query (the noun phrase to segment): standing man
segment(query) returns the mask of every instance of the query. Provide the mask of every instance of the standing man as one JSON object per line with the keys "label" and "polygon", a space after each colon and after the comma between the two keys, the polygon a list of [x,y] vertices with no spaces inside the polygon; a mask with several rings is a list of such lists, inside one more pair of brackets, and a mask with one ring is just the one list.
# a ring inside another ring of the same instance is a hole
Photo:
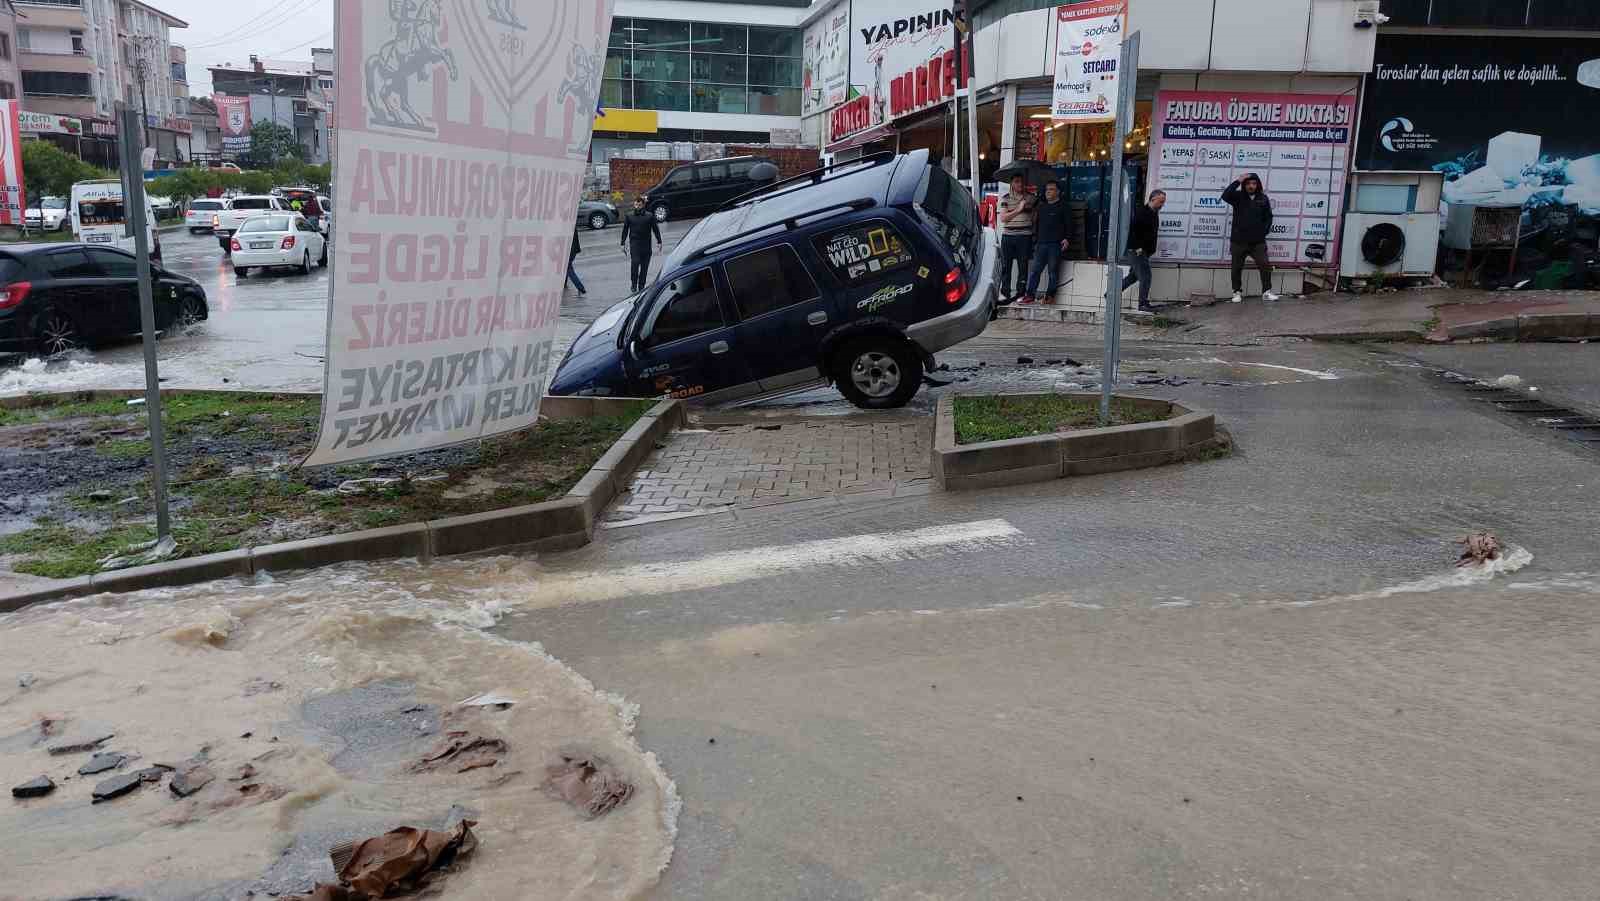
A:
{"label": "standing man", "polygon": [[566,273],[566,278],[576,289],[580,297],[586,296],[586,288],[581,279],[576,272],[573,265],[576,257],[580,252],[580,246],[579,231],[575,225],[574,233],[569,253],[569,261]]}
{"label": "standing man", "polygon": [[1242,302],[1244,260],[1248,256],[1253,258],[1261,275],[1263,292],[1262,297],[1264,301],[1277,301],[1280,297],[1271,290],[1271,268],[1268,258],[1266,241],[1273,221],[1273,212],[1270,200],[1264,193],[1260,179],[1256,173],[1251,172],[1230,184],[1220,198],[1234,209],[1231,235],[1233,304]]}
{"label": "standing man", "polygon": [[[1053,303],[1059,285],[1061,255],[1068,249],[1069,218],[1067,202],[1062,198],[1058,182],[1052,181],[1044,186],[1044,202],[1037,206],[1035,220],[1035,239],[1023,302]],[[1037,294],[1040,274],[1047,269],[1049,274],[1048,287],[1044,294]]]}
{"label": "standing man", "polygon": [[1142,312],[1154,312],[1149,305],[1149,295],[1153,278],[1149,260],[1157,251],[1159,227],[1159,212],[1165,204],[1167,196],[1165,191],[1158,189],[1151,193],[1146,204],[1135,208],[1131,216],[1127,253],[1131,271],[1123,280],[1122,287],[1124,291],[1136,282],[1140,285],[1138,309]]}
{"label": "standing man", "polygon": [[636,293],[647,286],[652,250],[650,240],[653,234],[655,241],[655,248],[659,250],[662,246],[662,236],[655,218],[646,211],[644,195],[639,195],[634,198],[632,211],[624,217],[620,244],[628,248],[630,257],[630,269],[631,293]]}
{"label": "standing man", "polygon": [[[1010,179],[1010,192],[1000,201],[998,215],[1001,238],[1001,260],[999,278],[1003,303],[1008,303],[1024,292],[1024,285],[1032,254],[1035,199],[1026,192],[1024,178],[1018,174]],[[1011,277],[1012,263],[1016,263],[1016,277],[1014,283]]]}

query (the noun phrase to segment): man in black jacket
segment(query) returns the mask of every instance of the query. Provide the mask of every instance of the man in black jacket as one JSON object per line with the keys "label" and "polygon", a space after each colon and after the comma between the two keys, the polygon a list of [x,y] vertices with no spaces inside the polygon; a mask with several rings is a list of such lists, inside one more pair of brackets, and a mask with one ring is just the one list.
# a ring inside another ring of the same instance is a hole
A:
{"label": "man in black jacket", "polygon": [[653,234],[656,250],[662,247],[662,236],[656,220],[645,208],[645,199],[642,195],[634,197],[633,210],[624,217],[620,245],[628,248],[630,257],[630,271],[631,293],[635,293],[647,287],[652,250],[650,240]]}
{"label": "man in black jacket", "polygon": [[1159,227],[1159,212],[1165,204],[1167,196],[1165,191],[1158,189],[1150,193],[1147,204],[1137,206],[1132,213],[1130,224],[1127,252],[1131,271],[1123,280],[1122,287],[1124,291],[1136,282],[1140,285],[1138,309],[1143,312],[1152,312],[1148,302],[1153,277],[1149,261],[1157,251]]}
{"label": "man in black jacket", "polygon": [[1234,182],[1222,193],[1221,199],[1233,208],[1233,219],[1231,236],[1233,304],[1242,301],[1244,260],[1248,256],[1253,258],[1261,275],[1264,301],[1275,301],[1280,298],[1271,289],[1271,267],[1268,259],[1266,242],[1273,220],[1273,213],[1270,199],[1265,195],[1259,177],[1253,172]]}
{"label": "man in black jacket", "polygon": [[[1044,185],[1044,201],[1038,204],[1035,211],[1035,234],[1024,297],[1020,303],[1052,303],[1059,288],[1060,262],[1069,245],[1070,218],[1068,202],[1062,197],[1059,183],[1052,181]],[[1048,272],[1048,285],[1043,294],[1037,294],[1041,274]]]}

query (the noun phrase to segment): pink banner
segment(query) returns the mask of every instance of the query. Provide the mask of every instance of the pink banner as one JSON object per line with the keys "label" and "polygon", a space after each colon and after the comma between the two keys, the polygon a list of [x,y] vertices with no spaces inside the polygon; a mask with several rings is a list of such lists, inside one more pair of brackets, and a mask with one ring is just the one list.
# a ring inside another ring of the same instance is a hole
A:
{"label": "pink banner", "polygon": [[250,98],[217,95],[213,98],[217,109],[220,128],[223,136],[223,149],[228,152],[241,153],[250,151],[251,114],[250,109]]}
{"label": "pink banner", "polygon": [[23,221],[23,210],[26,204],[26,193],[24,184],[19,119],[19,100],[5,100],[0,102],[0,225],[21,225]]}
{"label": "pink banner", "polygon": [[1163,91],[1157,96],[1153,127],[1156,143],[1152,150],[1148,190],[1164,189],[1168,199],[1159,221],[1158,261],[1227,265],[1233,210],[1221,200],[1222,191],[1247,172],[1258,173],[1275,213],[1267,250],[1273,261],[1284,265],[1331,266],[1337,265],[1339,228],[1356,106],[1354,95]]}

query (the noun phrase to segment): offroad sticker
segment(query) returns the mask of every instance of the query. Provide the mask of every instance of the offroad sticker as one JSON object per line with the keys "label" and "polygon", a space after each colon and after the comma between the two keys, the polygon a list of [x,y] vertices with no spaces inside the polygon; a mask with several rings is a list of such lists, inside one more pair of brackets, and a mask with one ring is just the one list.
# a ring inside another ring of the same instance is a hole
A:
{"label": "offroad sticker", "polygon": [[875,312],[913,290],[914,286],[910,284],[886,286],[860,301],[857,306],[860,311]]}

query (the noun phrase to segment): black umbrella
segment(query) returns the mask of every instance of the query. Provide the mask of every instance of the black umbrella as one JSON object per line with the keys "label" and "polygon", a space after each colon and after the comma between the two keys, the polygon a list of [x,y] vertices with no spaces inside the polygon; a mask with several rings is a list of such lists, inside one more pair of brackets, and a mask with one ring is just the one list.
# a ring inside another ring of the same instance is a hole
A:
{"label": "black umbrella", "polygon": [[1059,176],[1055,169],[1042,161],[1029,159],[1015,161],[1002,167],[995,172],[995,180],[1004,183],[1016,176],[1023,176],[1025,184],[1038,187],[1058,180]]}

